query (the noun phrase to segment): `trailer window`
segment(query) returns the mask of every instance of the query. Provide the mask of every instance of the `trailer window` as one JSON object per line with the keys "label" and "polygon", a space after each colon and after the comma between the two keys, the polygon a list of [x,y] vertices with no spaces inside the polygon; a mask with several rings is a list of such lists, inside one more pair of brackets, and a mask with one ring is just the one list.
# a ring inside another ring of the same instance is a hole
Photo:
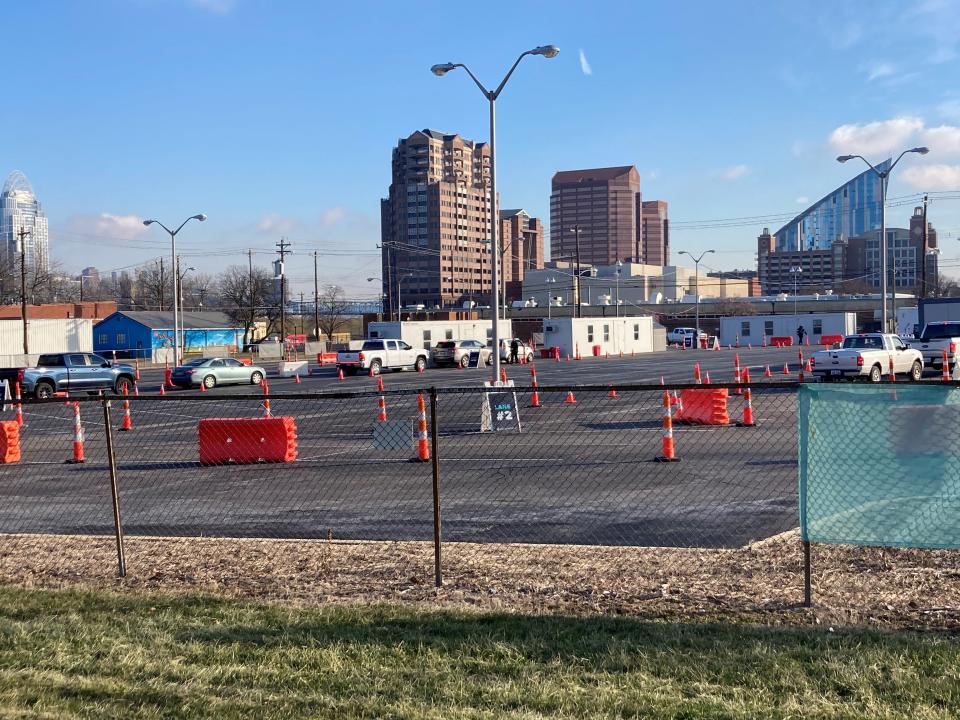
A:
{"label": "trailer window", "polygon": [[609,331],[609,325],[603,325],[604,342],[609,342],[610,338]]}
{"label": "trailer window", "polygon": [[750,321],[741,321],[741,330],[740,332],[741,336],[748,337],[750,336]]}
{"label": "trailer window", "polygon": [[822,335],[822,319],[813,319],[813,335]]}
{"label": "trailer window", "polygon": [[634,336],[634,340],[637,341],[639,340],[640,328],[639,324],[634,324],[634,330],[633,332]]}
{"label": "trailer window", "polygon": [[773,336],[773,320],[764,321],[764,334],[769,337],[769,336]]}
{"label": "trailer window", "polygon": [[594,339],[594,330],[593,325],[587,325],[587,339],[588,343],[592,343]]}

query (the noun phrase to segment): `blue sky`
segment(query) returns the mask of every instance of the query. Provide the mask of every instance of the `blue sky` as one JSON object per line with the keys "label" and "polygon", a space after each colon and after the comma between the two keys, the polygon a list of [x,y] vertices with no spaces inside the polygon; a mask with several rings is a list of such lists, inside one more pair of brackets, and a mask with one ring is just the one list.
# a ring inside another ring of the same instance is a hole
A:
{"label": "blue sky", "polygon": [[[376,294],[364,278],[378,271],[379,200],[390,183],[390,150],[399,138],[425,126],[482,141],[488,135],[485,101],[464,73],[435,78],[428,70],[434,62],[465,62],[488,84],[496,83],[519,52],[546,42],[562,47],[557,59],[527,58],[498,102],[498,183],[503,207],[523,207],[548,222],[550,177],[555,170],[636,163],[646,199],[667,199],[675,227],[672,250],[716,248],[716,268],[752,267],[756,236],[764,224],[779,227],[779,219],[696,229],[685,222],[795,213],[862,169],[834,161],[836,154],[860,152],[878,161],[913,144],[931,145],[927,158],[905,157],[890,186],[890,197],[960,188],[960,0],[785,3],[491,2],[481,6],[426,2],[321,3],[256,0],[52,0],[4,7],[5,34],[7,103],[0,124],[5,143],[0,175],[19,168],[30,178],[51,222],[51,256],[71,271],[92,264],[109,271],[164,255],[168,244],[158,230],[141,227],[144,216],[174,223],[195,212],[207,212],[210,221],[184,229],[180,245],[192,264],[208,272],[245,260],[245,248],[258,250],[254,262],[265,265],[281,234],[293,241],[295,254],[288,265],[296,290],[312,286],[312,251],[320,251],[322,281],[336,281],[355,296]],[[929,216],[942,235],[946,270],[960,276],[960,200],[940,196]],[[911,207],[891,208],[889,224],[905,226]],[[492,32],[478,10],[497,18]]]}

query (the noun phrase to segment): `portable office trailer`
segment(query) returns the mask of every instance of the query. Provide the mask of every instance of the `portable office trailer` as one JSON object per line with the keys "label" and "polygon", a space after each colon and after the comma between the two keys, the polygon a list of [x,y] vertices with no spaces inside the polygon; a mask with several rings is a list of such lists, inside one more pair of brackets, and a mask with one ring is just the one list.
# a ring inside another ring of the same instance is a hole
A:
{"label": "portable office trailer", "polygon": [[93,348],[93,321],[89,319],[30,319],[28,313],[28,356],[23,355],[23,323],[20,319],[0,320],[0,364],[4,367],[20,367],[34,365],[39,354],[69,352],[91,352]]}
{"label": "portable office trailer", "polygon": [[583,356],[629,353],[648,353],[658,349],[654,340],[654,324],[651,316],[628,316],[618,317],[557,318],[543,320],[543,343],[546,348],[559,348],[561,355],[575,356],[578,351]]}
{"label": "portable office trailer", "polygon": [[802,326],[812,345],[819,344],[821,336],[847,335],[857,333],[856,313],[840,313],[820,313],[741,316],[721,317],[719,341],[721,345],[735,345],[738,341],[741,346],[751,344],[755,346],[761,346],[765,335],[769,345],[772,337],[792,337],[795,344],[797,343],[797,328]]}
{"label": "portable office trailer", "polygon": [[[439,342],[446,340],[477,340],[484,343],[489,343],[492,336],[492,322],[488,320],[434,320],[429,321],[377,321],[369,323],[367,332],[368,338],[401,339],[413,347],[431,349]],[[497,325],[500,338],[512,338],[512,325],[510,320],[500,320]]]}

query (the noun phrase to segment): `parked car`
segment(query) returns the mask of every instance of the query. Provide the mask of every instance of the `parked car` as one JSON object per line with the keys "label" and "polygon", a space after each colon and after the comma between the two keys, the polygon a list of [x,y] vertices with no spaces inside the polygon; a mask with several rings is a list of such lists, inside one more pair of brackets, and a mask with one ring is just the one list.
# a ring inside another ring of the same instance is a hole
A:
{"label": "parked car", "polygon": [[[516,337],[518,345],[518,359],[522,362],[531,362],[534,357],[534,350],[528,344]],[[509,362],[511,358],[511,346],[514,338],[500,339],[500,358],[502,362]]]}
{"label": "parked car", "polygon": [[349,376],[355,374],[360,370],[366,370],[376,376],[384,370],[409,369],[420,371],[426,367],[429,357],[429,351],[421,348],[415,349],[402,340],[392,339],[372,339],[364,341],[360,351],[337,352],[337,367]]}
{"label": "parked car", "polygon": [[[696,328],[690,327],[677,327],[667,333],[667,343],[687,344],[694,347],[695,343],[694,338],[697,333]],[[708,337],[706,333],[701,330],[700,336],[703,340]]]}
{"label": "parked car", "polygon": [[949,369],[952,371],[957,361],[957,353],[960,348],[960,322],[952,321],[927,323],[918,339],[909,339],[905,341],[908,347],[921,351],[925,366],[942,371],[943,359],[943,350],[947,351]]}
{"label": "parked car", "polygon": [[923,357],[919,351],[907,347],[898,335],[892,334],[871,333],[845,337],[840,348],[821,351],[814,353],[811,358],[812,371],[815,376],[824,381],[843,378],[866,379],[872,382],[878,382],[889,376],[889,365],[892,357],[895,374],[905,374],[913,381],[918,381],[922,378],[923,366]]}
{"label": "parked car", "polygon": [[467,367],[471,353],[479,351],[479,364],[490,365],[492,361],[492,349],[477,340],[465,339],[463,340],[452,340],[440,341],[433,349],[431,354],[434,364],[438,366],[456,366]]}
{"label": "parked car", "polygon": [[213,358],[197,358],[173,369],[171,376],[171,381],[174,385],[185,388],[198,387],[202,384],[207,389],[211,389],[219,385],[240,384],[260,385],[266,374],[265,368],[252,365],[246,365],[233,358]]}
{"label": "parked car", "polygon": [[16,368],[0,370],[0,380],[8,380],[12,391],[16,382],[20,382],[22,395],[45,399],[53,397],[55,392],[88,392],[95,393],[101,390],[110,390],[122,394],[125,388],[129,394],[133,390],[135,367],[124,364],[116,364],[99,355],[83,352],[40,355],[36,366],[31,368]]}

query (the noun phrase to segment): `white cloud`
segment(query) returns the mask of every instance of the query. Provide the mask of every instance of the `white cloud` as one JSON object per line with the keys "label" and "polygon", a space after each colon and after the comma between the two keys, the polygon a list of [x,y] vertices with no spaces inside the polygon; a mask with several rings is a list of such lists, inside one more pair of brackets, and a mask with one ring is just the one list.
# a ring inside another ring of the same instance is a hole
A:
{"label": "white cloud", "polygon": [[806,205],[809,203],[809,198],[806,196],[800,196],[796,198],[796,202],[797,204]]}
{"label": "white cloud", "polygon": [[326,228],[328,228],[342,221],[347,215],[346,209],[342,207],[334,207],[326,210],[321,214],[321,225]]}
{"label": "white cloud", "polygon": [[656,170],[651,170],[646,173],[646,178],[651,181],[656,180],[658,177],[658,171]]}
{"label": "white cloud", "polygon": [[938,127],[928,128],[924,130],[921,136],[925,145],[930,148],[931,152],[935,157],[948,156],[960,156],[960,127],[946,125],[942,125]]}
{"label": "white cloud", "polygon": [[900,175],[907,183],[924,190],[953,190],[960,189],[960,165],[935,164],[906,167]]}
{"label": "white cloud", "polygon": [[87,235],[120,240],[133,240],[148,232],[148,228],[143,225],[143,219],[135,215],[119,215],[108,213],[98,214],[81,214],[73,216],[67,223],[70,232],[80,235]]}
{"label": "white cloud", "polygon": [[584,51],[580,48],[579,55],[579,60],[581,69],[583,74],[588,76],[592,75],[592,69],[585,55]]}
{"label": "white cloud", "polygon": [[838,127],[829,135],[828,142],[838,154],[876,154],[891,153],[904,147],[913,136],[923,129],[924,123],[921,118],[910,116],[905,116],[883,121],[879,121],[863,124],[849,124]]}
{"label": "white cloud", "polygon": [[747,175],[751,172],[751,168],[745,164],[739,164],[730,167],[721,172],[721,176],[723,179],[730,180],[737,180]]}
{"label": "white cloud", "polygon": [[298,220],[274,213],[265,215],[257,222],[256,229],[262,233],[273,234],[285,234],[294,232],[299,228],[300,224]]}
{"label": "white cloud", "polygon": [[222,15],[226,15],[233,11],[236,3],[235,0],[189,0],[189,4],[199,9],[204,10],[213,14]]}
{"label": "white cloud", "polygon": [[867,77],[868,81],[873,81],[894,75],[895,69],[892,64],[885,62],[876,62],[866,68]]}

